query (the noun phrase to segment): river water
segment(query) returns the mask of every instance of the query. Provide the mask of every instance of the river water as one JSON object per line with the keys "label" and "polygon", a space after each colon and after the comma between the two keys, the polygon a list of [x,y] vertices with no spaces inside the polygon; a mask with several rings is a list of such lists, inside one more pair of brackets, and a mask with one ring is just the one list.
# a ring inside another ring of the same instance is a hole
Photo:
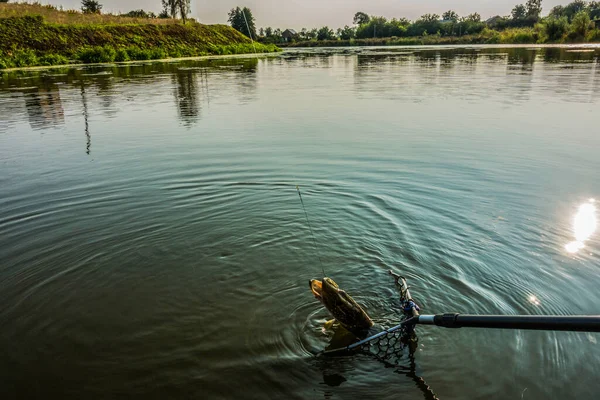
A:
{"label": "river water", "polygon": [[[502,399],[594,398],[600,390],[599,334],[477,330],[418,327],[419,349],[393,368],[367,355],[333,358],[313,356],[328,345],[330,334],[321,331],[328,314],[309,292],[308,279],[322,277],[319,255],[326,273],[363,305],[378,324],[391,327],[401,319],[398,297],[387,270],[406,275],[423,313],[558,314],[595,314],[600,312],[599,240],[595,227],[595,197],[600,197],[600,48],[437,48],[298,49],[266,58],[237,58],[2,73],[0,77],[0,360],[3,399],[22,398],[309,398]],[[299,184],[319,249],[315,252],[295,185]]]}

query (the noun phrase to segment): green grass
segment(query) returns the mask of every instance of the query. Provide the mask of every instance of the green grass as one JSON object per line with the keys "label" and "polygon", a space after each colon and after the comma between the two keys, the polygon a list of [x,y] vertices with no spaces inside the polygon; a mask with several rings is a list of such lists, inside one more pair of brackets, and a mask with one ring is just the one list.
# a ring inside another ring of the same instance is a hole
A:
{"label": "green grass", "polygon": [[42,16],[47,22],[59,24],[98,24],[102,25],[111,24],[154,24],[158,25],[177,24],[181,22],[178,19],[138,18],[127,17],[122,15],[114,15],[109,13],[97,14],[85,14],[79,9],[62,10],[55,6],[48,4],[44,5],[37,2],[31,4],[10,2],[11,3],[0,3],[0,19],[5,18],[31,16]]}
{"label": "green grass", "polygon": [[63,64],[71,62],[80,63],[94,63],[135,60],[147,60],[171,58],[252,53],[257,52],[262,53],[279,51],[276,46],[253,43],[248,38],[230,27],[222,25],[203,25],[198,23],[157,25],[153,24],[117,24],[95,25],[61,24],[46,23],[40,15],[0,19],[0,68]]}

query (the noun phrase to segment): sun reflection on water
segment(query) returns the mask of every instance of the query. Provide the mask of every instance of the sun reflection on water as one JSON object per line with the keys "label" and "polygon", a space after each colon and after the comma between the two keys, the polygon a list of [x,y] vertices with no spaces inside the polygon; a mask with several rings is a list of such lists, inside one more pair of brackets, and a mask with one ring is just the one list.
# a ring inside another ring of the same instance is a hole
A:
{"label": "sun reflection on water", "polygon": [[530,303],[534,305],[539,306],[541,303],[537,297],[538,296],[532,295],[530,295],[528,299]]}
{"label": "sun reflection on water", "polygon": [[581,205],[574,219],[573,225],[573,229],[576,240],[570,243],[565,246],[568,253],[575,253],[584,248],[585,247],[584,242],[590,238],[590,236],[596,231],[597,225],[595,199],[590,199],[589,201]]}

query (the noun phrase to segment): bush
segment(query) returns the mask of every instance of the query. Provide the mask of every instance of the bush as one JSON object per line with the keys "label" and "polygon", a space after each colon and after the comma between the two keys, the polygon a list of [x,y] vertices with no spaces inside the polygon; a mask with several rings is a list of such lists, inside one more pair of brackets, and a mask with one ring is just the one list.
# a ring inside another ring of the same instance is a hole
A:
{"label": "bush", "polygon": [[590,27],[591,23],[591,19],[586,11],[579,11],[573,18],[571,25],[571,32],[570,36],[572,40],[573,39],[585,38]]}
{"label": "bush", "polygon": [[568,31],[569,27],[568,21],[567,17],[563,17],[557,18],[553,17],[549,17],[544,20],[543,24],[544,31],[550,41],[560,41]]}
{"label": "bush", "polygon": [[156,48],[151,50],[150,51],[150,59],[154,59],[152,60],[159,59],[163,59],[168,58],[168,55],[164,49],[160,48]]}
{"label": "bush", "polygon": [[18,50],[13,53],[12,57],[12,61],[15,67],[25,67],[38,65],[38,58],[33,50],[25,49],[27,50]]}
{"label": "bush", "polygon": [[48,54],[38,58],[39,65],[45,66],[58,65],[68,64],[69,63],[69,59],[61,55],[55,54]]}
{"label": "bush", "polygon": [[509,29],[499,33],[500,37],[500,43],[513,44],[533,44],[538,42],[539,38],[539,33],[532,28],[515,28]]}
{"label": "bush", "polygon": [[595,29],[591,31],[590,31],[586,37],[586,41],[591,42],[600,42],[600,29]]}
{"label": "bush", "polygon": [[500,32],[497,31],[486,27],[487,28],[484,28],[480,35],[481,35],[482,41],[483,42],[490,44],[499,44],[501,40],[501,37]]}
{"label": "bush", "polygon": [[225,50],[223,46],[210,45],[209,47],[209,51],[211,54],[218,55],[225,55]]}
{"label": "bush", "polygon": [[466,20],[457,24],[458,28],[454,28],[454,33],[460,33],[463,35],[472,35],[481,33],[486,27],[486,23]]}
{"label": "bush", "polygon": [[152,55],[150,50],[143,50],[139,48],[135,47],[131,47],[126,50],[130,59],[139,61],[148,60],[152,59]]}
{"label": "bush", "polygon": [[119,62],[125,62],[130,60],[129,54],[128,54],[127,50],[123,49],[120,49],[116,51],[116,53],[114,61]]}
{"label": "bush", "polygon": [[176,58],[185,57],[192,57],[197,56],[200,54],[199,50],[195,47],[191,46],[187,46],[182,44],[176,46],[169,49],[169,56],[172,57]]}
{"label": "bush", "polygon": [[0,49],[0,69],[4,69],[9,68],[9,62],[6,58],[3,52]]}
{"label": "bush", "polygon": [[138,9],[140,10],[133,10],[125,14],[122,16],[134,18],[139,18],[152,19],[156,18],[156,15],[152,12],[147,12],[142,9]]}
{"label": "bush", "polygon": [[183,57],[183,56],[179,48],[174,48],[169,50],[169,57],[174,58],[179,58]]}
{"label": "bush", "polygon": [[102,47],[98,46],[96,47],[92,47],[84,48],[77,53],[76,58],[84,63],[104,63],[111,62],[115,61],[116,53],[115,49],[109,46]]}

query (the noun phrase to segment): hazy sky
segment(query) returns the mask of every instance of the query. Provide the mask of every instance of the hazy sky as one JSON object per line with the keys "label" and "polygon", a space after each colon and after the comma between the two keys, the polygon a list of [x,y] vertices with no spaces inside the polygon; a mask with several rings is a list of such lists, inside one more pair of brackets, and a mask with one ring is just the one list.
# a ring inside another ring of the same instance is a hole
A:
{"label": "hazy sky", "polygon": [[[191,0],[193,17],[204,23],[226,23],[228,10],[236,6],[246,6],[252,9],[258,27],[270,26],[274,27],[299,29],[303,27],[312,28],[326,25],[337,28],[346,24],[351,25],[354,14],[358,11],[389,17],[406,17],[413,20],[426,13],[435,13],[440,14],[448,9],[452,9],[463,15],[478,11],[484,19],[496,15],[508,15],[515,4],[527,2],[516,0]],[[100,0],[106,12],[128,11],[141,8],[158,12],[161,8],[161,0]],[[80,8],[80,0],[41,0],[41,2],[62,5],[67,8]],[[543,0],[544,15],[556,4],[567,4],[571,0]]]}

